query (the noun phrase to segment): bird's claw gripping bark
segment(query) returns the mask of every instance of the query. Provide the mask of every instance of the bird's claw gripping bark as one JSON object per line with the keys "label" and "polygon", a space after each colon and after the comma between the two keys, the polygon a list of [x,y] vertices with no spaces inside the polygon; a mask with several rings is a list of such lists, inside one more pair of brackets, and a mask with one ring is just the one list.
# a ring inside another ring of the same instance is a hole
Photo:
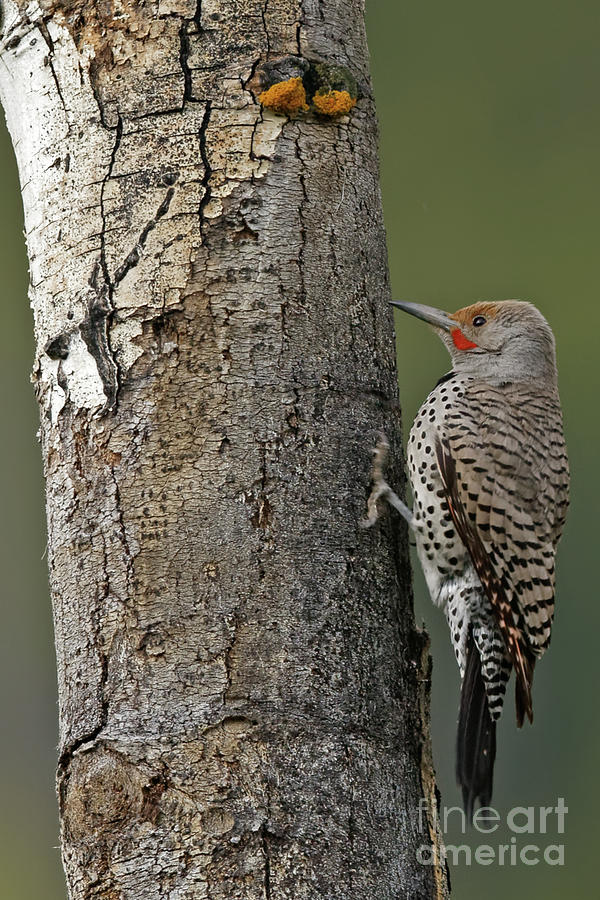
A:
{"label": "bird's claw gripping bark", "polygon": [[408,524],[412,526],[413,520],[412,512],[393,490],[384,478],[383,474],[387,465],[389,450],[389,443],[386,437],[382,432],[373,451],[373,459],[371,475],[372,489],[367,502],[367,517],[361,521],[361,527],[368,528],[375,524],[379,517],[378,502],[382,498],[387,500],[389,504],[401,514]]}

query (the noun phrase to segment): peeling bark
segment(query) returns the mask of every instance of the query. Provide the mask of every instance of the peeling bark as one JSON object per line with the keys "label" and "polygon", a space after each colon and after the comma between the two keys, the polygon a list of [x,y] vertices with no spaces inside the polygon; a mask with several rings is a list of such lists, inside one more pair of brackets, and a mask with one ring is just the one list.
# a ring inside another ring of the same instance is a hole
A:
{"label": "peeling bark", "polygon": [[[17,156],[23,193],[37,351],[33,378],[40,406],[47,493],[49,565],[56,634],[60,704],[59,791],[63,856],[70,898],[403,898],[448,896],[445,869],[417,863],[418,846],[440,841],[432,827],[419,832],[418,800],[435,802],[428,733],[429,654],[413,622],[406,534],[390,515],[379,530],[360,529],[368,488],[371,448],[384,427],[397,460],[389,478],[401,483],[400,419],[376,153],[376,129],[360,0],[202,0],[18,2],[3,2],[0,89]],[[291,120],[262,109],[251,86],[261,62],[289,54],[350,68],[361,96],[349,117],[328,120],[309,112]]]}

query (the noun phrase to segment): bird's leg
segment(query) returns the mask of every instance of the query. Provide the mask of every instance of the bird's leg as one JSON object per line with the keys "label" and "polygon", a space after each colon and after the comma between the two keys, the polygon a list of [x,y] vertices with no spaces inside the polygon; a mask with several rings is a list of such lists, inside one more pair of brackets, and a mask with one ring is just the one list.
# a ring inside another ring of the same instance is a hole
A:
{"label": "bird's leg", "polygon": [[383,474],[386,467],[389,450],[389,444],[385,435],[381,434],[376,447],[373,452],[373,460],[371,476],[372,490],[367,502],[367,517],[360,523],[364,528],[371,527],[379,519],[379,512],[377,506],[378,501],[383,498],[402,515],[410,527],[414,527],[413,514],[406,504],[402,501],[385,480]]}

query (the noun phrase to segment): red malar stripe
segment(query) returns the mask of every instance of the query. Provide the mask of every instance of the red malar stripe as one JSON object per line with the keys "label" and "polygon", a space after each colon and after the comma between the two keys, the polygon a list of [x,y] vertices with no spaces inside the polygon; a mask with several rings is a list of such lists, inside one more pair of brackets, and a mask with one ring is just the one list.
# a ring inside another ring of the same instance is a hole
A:
{"label": "red malar stripe", "polygon": [[478,347],[478,345],[472,342],[457,328],[451,330],[451,336],[455,345],[457,349],[462,350],[466,350]]}

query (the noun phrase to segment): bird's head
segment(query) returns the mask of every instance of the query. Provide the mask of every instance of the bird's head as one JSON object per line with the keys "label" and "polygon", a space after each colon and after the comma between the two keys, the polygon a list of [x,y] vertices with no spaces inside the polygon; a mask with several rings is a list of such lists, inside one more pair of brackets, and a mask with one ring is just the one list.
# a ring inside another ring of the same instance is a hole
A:
{"label": "bird's head", "polygon": [[431,324],[444,342],[452,358],[455,371],[496,383],[527,381],[542,378],[556,379],[555,341],[552,331],[542,314],[531,303],[514,300],[496,302],[478,302],[451,314],[435,308],[411,302],[392,301],[393,305]]}

